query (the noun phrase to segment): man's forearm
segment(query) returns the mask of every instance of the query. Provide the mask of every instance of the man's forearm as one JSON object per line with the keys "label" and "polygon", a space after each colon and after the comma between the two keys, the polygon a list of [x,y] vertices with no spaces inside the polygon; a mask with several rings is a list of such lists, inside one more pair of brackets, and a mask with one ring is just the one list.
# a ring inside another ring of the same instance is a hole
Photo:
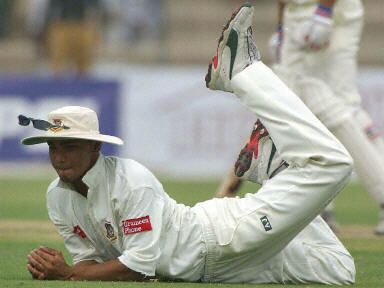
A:
{"label": "man's forearm", "polygon": [[86,280],[90,281],[94,280],[105,281],[144,281],[144,275],[140,273],[134,271],[128,268],[124,265],[117,259],[102,263],[98,263],[94,261],[84,261],[74,265],[71,268],[71,275],[68,279],[77,281],[82,280]]}
{"label": "man's forearm", "polygon": [[286,5],[284,1],[280,0],[278,1],[277,14],[277,19],[278,27],[282,27],[283,25],[283,17],[285,5]]}

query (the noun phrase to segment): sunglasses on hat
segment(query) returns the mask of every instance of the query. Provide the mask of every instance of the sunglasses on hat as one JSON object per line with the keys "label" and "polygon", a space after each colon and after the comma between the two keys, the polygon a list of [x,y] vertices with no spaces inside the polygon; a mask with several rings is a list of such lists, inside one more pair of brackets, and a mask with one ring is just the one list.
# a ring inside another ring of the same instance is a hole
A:
{"label": "sunglasses on hat", "polygon": [[44,120],[36,119],[29,117],[27,117],[23,115],[18,115],[19,125],[23,126],[27,126],[32,122],[33,127],[37,129],[46,131],[51,129],[58,128],[69,129],[71,128],[63,125],[56,125]]}

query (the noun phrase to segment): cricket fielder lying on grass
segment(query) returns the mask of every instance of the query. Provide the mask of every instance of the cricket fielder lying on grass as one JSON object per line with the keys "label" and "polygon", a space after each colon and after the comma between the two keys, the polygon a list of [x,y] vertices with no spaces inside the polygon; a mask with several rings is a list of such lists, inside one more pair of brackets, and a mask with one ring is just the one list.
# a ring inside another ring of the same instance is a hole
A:
{"label": "cricket fielder lying on grass", "polygon": [[[73,257],[73,265],[67,265],[60,251],[43,246],[29,252],[27,268],[35,279],[139,281],[155,278],[196,282],[244,283],[300,283],[353,284],[355,277],[355,267],[352,257],[325,223],[318,215],[346,184],[352,170],[352,160],[346,150],[293,93],[261,61],[251,34],[253,8],[247,3],[234,14],[225,27],[217,49],[217,53],[209,67],[205,82],[210,89],[232,92],[259,118],[259,135],[254,142],[250,167],[243,167],[245,176],[252,180],[261,181],[269,168],[277,171],[275,177],[265,182],[259,192],[240,198],[211,199],[191,207],[178,204],[165,193],[160,183],[150,171],[133,160],[103,156],[100,152],[101,142],[123,144],[120,138],[100,134],[96,113],[88,108],[73,106],[59,108],[48,115],[49,122],[20,116],[20,123],[27,126],[31,121],[35,128],[46,130],[45,134],[22,139],[24,145],[48,143],[51,162],[59,177],[48,188],[47,201],[49,216],[64,239],[66,247]],[[272,145],[272,138],[277,152],[285,161],[284,169],[277,169],[281,163],[271,160],[271,168],[265,154]]]}

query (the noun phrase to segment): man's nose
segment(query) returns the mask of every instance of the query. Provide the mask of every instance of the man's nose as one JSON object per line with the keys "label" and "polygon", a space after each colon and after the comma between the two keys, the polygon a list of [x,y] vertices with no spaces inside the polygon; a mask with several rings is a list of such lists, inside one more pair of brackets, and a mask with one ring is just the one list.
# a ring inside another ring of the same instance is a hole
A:
{"label": "man's nose", "polygon": [[65,155],[66,154],[62,151],[58,150],[52,153],[52,156],[55,162],[64,162],[66,158]]}

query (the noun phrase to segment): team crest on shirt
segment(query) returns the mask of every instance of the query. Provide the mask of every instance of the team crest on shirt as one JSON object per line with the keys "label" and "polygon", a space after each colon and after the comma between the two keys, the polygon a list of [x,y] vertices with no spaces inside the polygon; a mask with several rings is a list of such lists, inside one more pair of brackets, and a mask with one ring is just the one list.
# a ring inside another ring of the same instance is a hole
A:
{"label": "team crest on shirt", "polygon": [[117,237],[115,234],[114,229],[111,223],[107,221],[105,223],[106,234],[105,234],[107,239],[111,241],[112,241],[118,238]]}

